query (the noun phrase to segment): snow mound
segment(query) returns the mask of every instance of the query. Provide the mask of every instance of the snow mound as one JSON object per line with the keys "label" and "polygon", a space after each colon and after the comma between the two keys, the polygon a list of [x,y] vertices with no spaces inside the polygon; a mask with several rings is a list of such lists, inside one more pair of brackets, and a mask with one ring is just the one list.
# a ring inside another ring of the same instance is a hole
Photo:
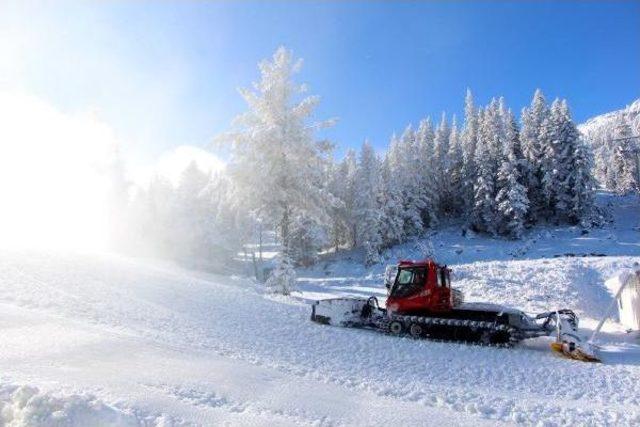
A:
{"label": "snow mound", "polygon": [[92,396],[70,395],[56,395],[41,391],[37,388],[32,386],[2,385],[0,389],[0,425],[12,427],[30,426],[34,427],[43,426],[49,427],[58,426],[135,426],[140,425],[140,421],[132,414],[125,413],[106,404]]}

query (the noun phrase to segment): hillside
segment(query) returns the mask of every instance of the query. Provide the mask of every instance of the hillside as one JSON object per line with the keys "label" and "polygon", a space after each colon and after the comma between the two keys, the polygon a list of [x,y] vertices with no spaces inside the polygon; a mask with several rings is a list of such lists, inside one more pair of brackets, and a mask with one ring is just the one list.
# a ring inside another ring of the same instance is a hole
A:
{"label": "hillside", "polygon": [[589,141],[593,141],[604,135],[610,133],[615,123],[615,120],[618,114],[623,114],[630,125],[635,134],[640,133],[640,99],[637,99],[623,109],[610,112],[590,118],[585,122],[578,126],[579,129]]}
{"label": "hillside", "polygon": [[[635,391],[640,377],[640,349],[636,337],[625,334],[615,322],[609,322],[602,340],[604,364],[588,364],[557,358],[548,349],[549,339],[540,338],[511,349],[477,347],[460,344],[400,339],[368,332],[321,326],[309,322],[306,300],[324,296],[381,294],[381,266],[365,270],[352,253],[341,254],[311,269],[299,271],[301,293],[291,299],[265,296],[260,287],[246,278],[199,273],[168,265],[104,254],[55,253],[5,250],[0,254],[0,331],[3,343],[0,349],[0,424],[13,425],[337,425],[425,424],[488,425],[523,423],[557,425],[588,424],[630,425],[640,423],[640,399]],[[561,307],[575,308],[589,329],[611,300],[602,280],[619,269],[640,261],[640,237],[637,198],[612,199],[614,223],[585,235],[573,228],[539,229],[520,242],[461,237],[456,230],[444,230],[431,237],[438,258],[453,266],[456,284],[464,290],[468,299],[507,303],[533,312]],[[390,258],[419,256],[416,244],[406,244],[385,254]],[[553,258],[569,252],[579,256]]]}

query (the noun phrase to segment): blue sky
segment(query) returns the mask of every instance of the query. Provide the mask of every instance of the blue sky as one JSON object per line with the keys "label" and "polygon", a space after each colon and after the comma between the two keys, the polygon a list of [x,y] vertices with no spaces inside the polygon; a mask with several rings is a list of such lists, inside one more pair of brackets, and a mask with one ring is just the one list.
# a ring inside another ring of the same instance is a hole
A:
{"label": "blue sky", "polygon": [[339,123],[326,134],[339,146],[339,156],[347,146],[359,146],[366,137],[378,148],[385,147],[391,134],[429,114],[436,120],[443,111],[460,115],[466,87],[472,88],[478,102],[485,103],[492,96],[503,95],[516,112],[529,102],[535,88],[541,87],[548,98],[567,97],[577,121],[621,107],[640,97],[640,1],[584,2],[297,2],[264,3],[188,2],[17,2],[7,1],[0,8],[0,88],[17,88],[42,98],[64,111],[94,110],[129,146],[133,163],[155,156],[173,146],[188,144],[204,146],[245,108],[236,88],[249,86],[258,76],[256,64],[283,44],[306,61],[299,79],[309,84],[312,93],[322,97],[318,118],[339,117]]}

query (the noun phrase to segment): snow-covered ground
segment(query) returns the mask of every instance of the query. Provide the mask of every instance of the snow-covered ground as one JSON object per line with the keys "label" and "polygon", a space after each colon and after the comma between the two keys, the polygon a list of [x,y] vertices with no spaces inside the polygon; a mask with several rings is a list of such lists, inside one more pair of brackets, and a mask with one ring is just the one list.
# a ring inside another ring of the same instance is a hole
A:
{"label": "snow-covered ground", "polygon": [[[381,280],[382,266],[366,270],[357,263],[357,254],[344,253],[299,273],[301,293],[292,299],[265,296],[258,285],[245,278],[192,272],[175,266],[108,255],[3,250],[0,256],[0,425],[390,425],[458,425],[543,424],[632,425],[640,423],[640,398],[636,392],[640,377],[640,341],[611,321],[602,337],[604,364],[590,364],[558,358],[548,350],[548,339],[542,338],[508,349],[394,338],[370,332],[322,326],[309,322],[308,298],[342,295],[385,295]],[[619,269],[640,261],[640,209],[637,199],[602,196],[601,203],[612,202],[614,223],[585,235],[577,228],[536,229],[526,241],[514,242],[462,237],[454,227],[431,237],[437,258],[453,267],[456,282],[468,299],[504,303],[534,312],[561,307],[576,309],[586,328],[592,328],[612,298],[602,280]],[[418,257],[423,250],[416,244],[407,244],[387,253],[389,259]]]}

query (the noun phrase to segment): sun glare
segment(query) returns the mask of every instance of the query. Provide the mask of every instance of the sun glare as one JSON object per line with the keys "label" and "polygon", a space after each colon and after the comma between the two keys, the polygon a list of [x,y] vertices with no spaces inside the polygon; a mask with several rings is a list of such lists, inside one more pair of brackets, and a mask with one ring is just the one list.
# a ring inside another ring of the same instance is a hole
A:
{"label": "sun glare", "polygon": [[70,115],[61,112],[39,99],[21,94],[0,92],[0,115],[4,124],[0,129],[0,245],[7,247],[70,248],[99,249],[104,247],[108,238],[107,193],[108,183],[105,172],[106,162],[116,143],[115,139],[109,127],[89,114]]}

